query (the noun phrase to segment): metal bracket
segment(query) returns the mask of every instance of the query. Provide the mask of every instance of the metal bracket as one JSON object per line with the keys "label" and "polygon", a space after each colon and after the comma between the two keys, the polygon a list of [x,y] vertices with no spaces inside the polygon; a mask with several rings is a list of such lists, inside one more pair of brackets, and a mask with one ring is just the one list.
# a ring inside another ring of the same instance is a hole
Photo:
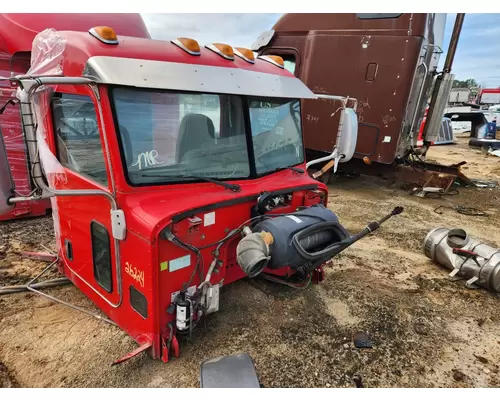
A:
{"label": "metal bracket", "polygon": [[118,240],[124,240],[126,237],[126,223],[125,216],[123,210],[117,209],[119,210],[115,210],[111,209],[111,215],[112,233],[114,238]]}
{"label": "metal bracket", "polygon": [[274,30],[270,30],[262,32],[252,45],[251,50],[256,52],[260,50],[262,47],[267,46],[273,37],[275,32]]}
{"label": "metal bracket", "polygon": [[324,280],[324,272],[323,268],[318,268],[314,270],[312,274],[312,278],[311,282],[314,284],[318,284]]}
{"label": "metal bracket", "polygon": [[473,277],[466,281],[466,287],[469,289],[477,289],[480,287],[475,284],[479,279],[478,277]]}
{"label": "metal bracket", "polygon": [[455,281],[461,280],[461,278],[456,276],[460,271],[460,269],[456,268],[449,274],[450,279],[451,277],[452,279],[450,280]]}
{"label": "metal bracket", "polygon": [[174,328],[172,322],[168,323],[169,333],[167,340],[163,334],[161,337],[161,360],[165,363],[169,362],[171,354],[174,358],[179,358],[180,354],[180,348],[179,343],[174,333]]}
{"label": "metal bracket", "polygon": [[130,352],[121,358],[115,361],[111,364],[113,366],[124,362],[145,351],[151,347],[152,347],[152,341],[151,343],[150,341],[145,343],[136,349]]}

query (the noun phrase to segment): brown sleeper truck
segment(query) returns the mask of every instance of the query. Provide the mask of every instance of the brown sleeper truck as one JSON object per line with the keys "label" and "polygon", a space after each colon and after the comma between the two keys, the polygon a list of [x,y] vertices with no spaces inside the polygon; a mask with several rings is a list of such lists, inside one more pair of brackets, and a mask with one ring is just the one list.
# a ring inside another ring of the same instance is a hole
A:
{"label": "brown sleeper truck", "polygon": [[[354,157],[343,166],[365,173],[374,173],[395,164],[404,164],[404,160],[411,154],[416,146],[420,126],[431,91],[443,44],[446,14],[401,13],[385,14],[285,14],[277,21],[272,30],[262,33],[251,48],[261,55],[271,54],[281,56],[285,61],[285,66],[317,94],[335,94],[357,98],[358,134]],[[302,100],[303,124],[307,159],[311,160],[331,154],[337,137],[333,132],[337,126],[340,113],[332,113],[332,101],[320,101]],[[439,117],[437,131],[442,123]]]}

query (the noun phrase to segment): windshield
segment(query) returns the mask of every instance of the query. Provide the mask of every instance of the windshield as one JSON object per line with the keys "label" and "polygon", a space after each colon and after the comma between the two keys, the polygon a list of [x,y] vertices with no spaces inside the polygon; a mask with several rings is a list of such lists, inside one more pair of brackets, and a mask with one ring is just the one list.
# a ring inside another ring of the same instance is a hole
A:
{"label": "windshield", "polygon": [[256,170],[257,174],[261,174],[272,171],[279,168],[296,165],[303,162],[303,149],[300,112],[300,104],[298,100],[291,101],[287,100],[265,100],[249,99],[249,111],[250,117],[253,148],[256,164]]}
{"label": "windshield", "polygon": [[242,179],[264,174],[285,167],[296,165],[303,162],[303,151],[299,100],[267,100],[228,95],[205,94],[144,90],[128,88],[113,88],[112,99],[128,181],[133,185],[143,185],[202,180],[206,178],[221,180]]}

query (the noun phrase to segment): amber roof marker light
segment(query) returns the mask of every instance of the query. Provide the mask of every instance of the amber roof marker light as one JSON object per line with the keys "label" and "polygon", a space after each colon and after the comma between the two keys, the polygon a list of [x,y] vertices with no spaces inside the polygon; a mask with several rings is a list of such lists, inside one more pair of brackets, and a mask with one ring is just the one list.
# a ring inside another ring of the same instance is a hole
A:
{"label": "amber roof marker light", "polygon": [[204,46],[208,49],[216,53],[224,58],[229,60],[234,61],[234,53],[233,48],[229,45],[221,43],[211,43],[213,44],[206,45]]}
{"label": "amber roof marker light", "polygon": [[258,56],[258,58],[268,62],[280,68],[284,69],[284,62],[283,58],[279,56],[269,55],[261,55],[263,56]]}
{"label": "amber roof marker light", "polygon": [[171,42],[189,54],[197,56],[201,55],[200,47],[197,41],[190,38],[180,37],[174,40],[171,40]]}
{"label": "amber roof marker light", "polygon": [[118,40],[116,33],[113,28],[106,26],[98,26],[92,28],[88,31],[92,36],[96,38],[102,42],[106,44],[111,44],[115,45],[119,43]]}
{"label": "amber roof marker light", "polygon": [[252,50],[245,48],[240,47],[236,47],[235,49],[234,47],[234,54],[245,61],[249,63],[254,64],[255,62],[255,58],[254,53]]}

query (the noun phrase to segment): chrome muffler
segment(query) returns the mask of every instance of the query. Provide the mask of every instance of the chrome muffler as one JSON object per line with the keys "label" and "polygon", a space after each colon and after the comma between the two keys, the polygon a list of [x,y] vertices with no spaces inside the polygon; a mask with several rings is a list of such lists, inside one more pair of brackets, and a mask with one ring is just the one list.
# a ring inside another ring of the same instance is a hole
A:
{"label": "chrome muffler", "polygon": [[476,288],[479,286],[495,292],[500,292],[500,249],[492,247],[470,237],[464,229],[450,229],[441,227],[433,229],[429,232],[424,240],[424,254],[434,262],[439,264],[451,271],[450,277],[453,277],[466,279],[466,287],[471,288]]}

